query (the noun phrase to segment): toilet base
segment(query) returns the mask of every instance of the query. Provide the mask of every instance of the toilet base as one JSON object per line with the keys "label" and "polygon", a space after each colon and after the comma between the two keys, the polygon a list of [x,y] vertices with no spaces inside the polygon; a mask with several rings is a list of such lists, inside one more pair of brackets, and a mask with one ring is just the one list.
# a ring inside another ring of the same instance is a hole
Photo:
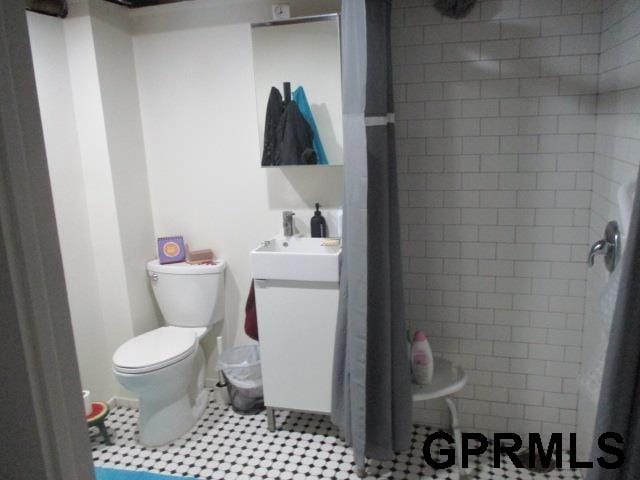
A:
{"label": "toilet base", "polygon": [[142,445],[153,447],[166,444],[178,438],[188,432],[195,424],[198,418],[194,414],[189,397],[186,393],[184,396],[167,405],[162,406],[157,404],[157,399],[150,399],[146,401],[142,398],[140,399],[139,430],[139,441]]}
{"label": "toilet base", "polygon": [[170,394],[164,399],[156,392],[148,398],[141,394],[140,403],[139,430],[139,442],[144,445],[152,447],[159,446],[172,442],[190,431],[204,412],[207,406],[209,398],[209,391],[204,388],[204,375],[205,363],[202,348],[198,347],[193,359],[192,370],[192,379],[188,388],[184,389],[185,393],[177,399]]}
{"label": "toilet base", "polygon": [[193,410],[193,414],[196,420],[200,418],[204,412],[207,406],[209,399],[209,394],[208,390],[204,389],[200,393],[197,398],[192,410]]}
{"label": "toilet base", "polygon": [[140,374],[126,374],[113,370],[119,382],[127,389],[139,395],[138,442],[144,446],[155,447],[167,444],[179,438],[191,430],[202,415],[208,404],[209,392],[204,387],[204,375],[205,363],[202,349],[199,345],[192,355],[181,360],[177,363],[158,370]]}
{"label": "toilet base", "polygon": [[167,444],[179,438],[191,430],[202,415],[208,403],[209,395],[208,390],[202,390],[193,406],[188,394],[166,406],[160,406],[153,400],[145,402],[141,397],[140,402],[140,412],[138,422],[140,433],[138,439],[140,444],[150,447],[155,447]]}

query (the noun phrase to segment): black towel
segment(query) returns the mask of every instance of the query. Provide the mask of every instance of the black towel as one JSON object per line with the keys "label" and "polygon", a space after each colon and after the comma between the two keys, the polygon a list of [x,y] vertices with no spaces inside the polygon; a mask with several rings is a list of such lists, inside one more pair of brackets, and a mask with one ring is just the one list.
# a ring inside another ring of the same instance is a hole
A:
{"label": "black towel", "polygon": [[285,108],[278,125],[276,134],[279,142],[276,150],[275,165],[296,165],[317,164],[317,156],[313,146],[314,133],[311,127],[300,111],[296,103],[292,100]]}
{"label": "black towel", "polygon": [[264,143],[261,166],[318,164],[317,155],[313,147],[314,134],[311,127],[300,111],[296,103],[292,101],[285,104],[278,88],[272,87],[269,96],[265,119]]}
{"label": "black towel", "polygon": [[278,89],[272,86],[269,96],[265,120],[264,145],[262,159],[262,166],[270,166],[275,165],[276,151],[279,143],[276,134],[279,123],[283,113],[283,99]]}

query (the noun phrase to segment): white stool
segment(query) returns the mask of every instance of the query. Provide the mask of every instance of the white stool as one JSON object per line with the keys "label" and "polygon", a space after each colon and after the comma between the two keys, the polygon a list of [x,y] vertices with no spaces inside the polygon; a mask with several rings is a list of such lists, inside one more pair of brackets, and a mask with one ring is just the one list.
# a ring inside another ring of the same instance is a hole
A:
{"label": "white stool", "polygon": [[413,389],[412,394],[414,402],[426,401],[444,397],[450,412],[451,426],[454,438],[454,446],[456,454],[456,461],[459,471],[459,478],[463,479],[467,477],[467,472],[462,466],[461,433],[455,402],[449,396],[459,391],[466,385],[467,377],[463,369],[446,359],[440,358],[434,358],[434,371],[432,382],[428,385],[422,385],[412,384]]}

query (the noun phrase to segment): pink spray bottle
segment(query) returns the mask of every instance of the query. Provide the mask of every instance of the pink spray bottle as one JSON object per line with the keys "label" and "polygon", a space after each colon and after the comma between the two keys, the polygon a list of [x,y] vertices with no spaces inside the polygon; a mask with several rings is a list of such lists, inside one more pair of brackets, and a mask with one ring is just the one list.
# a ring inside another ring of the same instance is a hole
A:
{"label": "pink spray bottle", "polygon": [[414,339],[411,348],[411,362],[413,377],[415,383],[425,385],[431,382],[433,375],[434,364],[432,351],[426,336],[424,332],[418,331],[414,334]]}

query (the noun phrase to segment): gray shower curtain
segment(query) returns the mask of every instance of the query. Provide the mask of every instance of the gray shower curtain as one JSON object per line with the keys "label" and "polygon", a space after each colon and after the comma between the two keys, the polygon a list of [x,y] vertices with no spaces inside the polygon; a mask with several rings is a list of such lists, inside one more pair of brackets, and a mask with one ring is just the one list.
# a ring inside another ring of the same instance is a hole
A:
{"label": "gray shower curtain", "polygon": [[[609,341],[599,401],[593,449],[591,455],[594,467],[587,475],[587,480],[617,480],[640,479],[640,194],[636,192],[633,212],[624,253],[620,283]],[[606,469],[599,466],[596,459],[602,456],[610,462],[614,461],[615,457],[603,454],[597,446],[597,438],[603,432],[615,432],[623,436],[625,460],[620,468]],[[640,174],[635,191],[640,193]]]}
{"label": "gray shower curtain", "polygon": [[393,126],[390,61],[390,0],[350,0],[343,3],[342,22],[345,183],[343,258],[341,269],[341,290],[334,369],[332,418],[353,448],[356,465],[361,471],[367,457],[383,460],[393,458],[395,453],[409,448],[411,427],[411,382],[405,329],[400,248],[399,213]]}

